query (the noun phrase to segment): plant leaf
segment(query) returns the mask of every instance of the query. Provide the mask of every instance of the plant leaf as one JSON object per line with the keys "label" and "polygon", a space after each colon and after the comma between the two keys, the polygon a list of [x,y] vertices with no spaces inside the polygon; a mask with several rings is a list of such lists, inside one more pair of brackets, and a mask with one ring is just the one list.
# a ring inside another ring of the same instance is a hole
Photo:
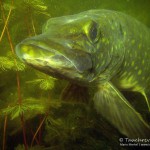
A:
{"label": "plant leaf", "polygon": [[0,57],[0,69],[3,71],[9,70],[13,68],[14,64],[14,62],[8,58],[6,57]]}
{"label": "plant leaf", "polygon": [[31,81],[27,81],[27,83],[38,84],[40,88],[40,89],[45,90],[50,90],[54,88],[55,82],[56,79],[43,73],[38,73],[40,72],[37,73],[38,79],[33,80]]}

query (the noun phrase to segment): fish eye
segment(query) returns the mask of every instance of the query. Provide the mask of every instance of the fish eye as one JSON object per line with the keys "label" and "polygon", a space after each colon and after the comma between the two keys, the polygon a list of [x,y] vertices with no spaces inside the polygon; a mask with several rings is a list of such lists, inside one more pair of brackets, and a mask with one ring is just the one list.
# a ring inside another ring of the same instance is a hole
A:
{"label": "fish eye", "polygon": [[94,21],[92,21],[89,31],[89,37],[90,41],[95,42],[93,43],[97,42],[98,38],[98,26],[96,22]]}

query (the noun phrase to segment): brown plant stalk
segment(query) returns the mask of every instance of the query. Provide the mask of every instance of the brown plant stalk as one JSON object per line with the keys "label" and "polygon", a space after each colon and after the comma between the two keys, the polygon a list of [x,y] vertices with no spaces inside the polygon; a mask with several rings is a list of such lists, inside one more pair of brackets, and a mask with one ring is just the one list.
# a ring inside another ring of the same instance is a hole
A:
{"label": "brown plant stalk", "polygon": [[[4,22],[5,26],[4,24],[4,28],[3,30],[2,34],[3,32],[2,37],[4,33],[3,33],[6,29],[7,36],[11,50],[14,57],[14,62],[16,65],[17,68],[17,65],[15,53],[13,44],[11,38],[8,28],[8,26],[7,26],[10,16],[13,5],[13,0],[12,1],[12,5],[11,5],[7,19],[6,19],[3,6],[1,0],[0,1],[0,3],[2,15]],[[20,88],[21,90],[20,85],[19,73],[17,70],[16,74],[17,84],[18,98],[18,102],[20,106],[22,103],[21,95]],[[25,150],[29,149],[28,148],[26,140],[26,136],[24,122],[24,118],[23,114],[21,114],[20,118],[22,126],[23,133],[23,137],[24,141]],[[3,140],[5,141],[4,138]]]}
{"label": "brown plant stalk", "polygon": [[5,150],[6,137],[6,133],[7,123],[7,115],[6,115],[4,120],[4,124],[3,135],[3,146],[2,150]]}
{"label": "brown plant stalk", "polygon": [[41,122],[40,122],[39,126],[36,131],[34,135],[31,143],[31,148],[33,145],[33,143],[36,137],[42,126],[47,116],[47,113]]}
{"label": "brown plant stalk", "polygon": [[[38,139],[37,138],[36,136],[35,139],[35,140],[38,145],[40,145],[40,143]],[[34,133],[32,129],[31,130],[32,136],[34,136]]]}
{"label": "brown plant stalk", "polygon": [[[10,16],[12,9],[12,8],[11,6],[6,20],[5,19],[5,23],[0,37],[0,43],[2,39],[5,31],[7,27],[7,26]],[[4,15],[3,10],[3,8],[1,0],[0,0],[0,4],[2,15]],[[4,19],[4,16],[3,17]]]}

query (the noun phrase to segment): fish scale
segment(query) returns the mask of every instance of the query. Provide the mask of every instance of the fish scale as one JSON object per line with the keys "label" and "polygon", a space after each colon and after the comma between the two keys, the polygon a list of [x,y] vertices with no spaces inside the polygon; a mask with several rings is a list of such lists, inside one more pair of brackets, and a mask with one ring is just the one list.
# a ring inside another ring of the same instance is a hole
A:
{"label": "fish scale", "polygon": [[[121,69],[119,73],[115,78],[117,77],[117,82],[114,78],[114,85],[116,82],[118,86],[124,89],[128,89],[142,93],[148,92],[147,90],[150,85],[150,79],[149,75],[150,65],[150,41],[149,43],[150,35],[150,30],[145,26],[139,22],[132,18],[130,18],[130,26],[128,23],[128,27],[124,28],[123,32],[127,33],[124,36],[125,40],[124,41],[127,46],[127,47],[125,50],[125,54],[123,63]],[[135,23],[136,21],[136,25]]]}
{"label": "fish scale", "polygon": [[70,84],[65,89],[62,95],[62,99],[75,100],[83,100],[88,98],[83,93],[85,87],[94,90],[94,97],[92,98],[96,111],[102,116],[123,134],[128,137],[133,138],[150,138],[150,129],[149,125],[122,94],[121,90],[140,92],[144,97],[148,108],[146,111],[150,110],[149,100],[150,90],[149,91],[150,83],[150,75],[149,77],[150,69],[150,29],[132,17],[129,16],[120,12],[108,10],[89,10],[78,14],[59,17],[49,19],[43,28],[43,34],[29,38],[24,40],[16,46],[16,52],[19,58],[27,64],[38,70],[58,78],[62,78],[68,80]]}

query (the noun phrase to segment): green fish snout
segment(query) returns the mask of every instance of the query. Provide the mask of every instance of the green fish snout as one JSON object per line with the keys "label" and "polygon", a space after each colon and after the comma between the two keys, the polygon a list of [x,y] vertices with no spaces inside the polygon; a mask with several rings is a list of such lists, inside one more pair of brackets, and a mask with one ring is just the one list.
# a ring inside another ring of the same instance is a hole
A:
{"label": "green fish snout", "polygon": [[70,72],[69,77],[71,73],[72,75],[73,76],[78,76],[79,78],[79,74],[84,74],[85,72],[87,73],[91,68],[92,70],[92,60],[91,55],[83,50],[73,49],[69,47],[65,46],[67,45],[67,41],[59,40],[47,37],[41,35],[31,38],[29,38],[23,41],[16,46],[16,52],[19,58],[27,64],[36,68],[39,70],[43,70],[45,68],[49,68],[48,70],[53,72],[57,70],[57,73],[63,74]]}

